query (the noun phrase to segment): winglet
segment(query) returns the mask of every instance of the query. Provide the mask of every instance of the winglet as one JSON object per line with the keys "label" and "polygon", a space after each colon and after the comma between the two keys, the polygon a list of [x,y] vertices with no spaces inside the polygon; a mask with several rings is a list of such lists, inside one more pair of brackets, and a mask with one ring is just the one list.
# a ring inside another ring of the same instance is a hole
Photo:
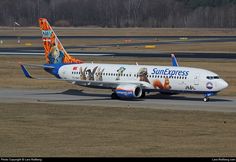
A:
{"label": "winglet", "polygon": [[174,54],[171,54],[172,62],[172,66],[179,66],[176,58]]}
{"label": "winglet", "polygon": [[24,74],[27,78],[31,78],[32,79],[33,78],[27,70],[23,64],[20,64],[22,70]]}

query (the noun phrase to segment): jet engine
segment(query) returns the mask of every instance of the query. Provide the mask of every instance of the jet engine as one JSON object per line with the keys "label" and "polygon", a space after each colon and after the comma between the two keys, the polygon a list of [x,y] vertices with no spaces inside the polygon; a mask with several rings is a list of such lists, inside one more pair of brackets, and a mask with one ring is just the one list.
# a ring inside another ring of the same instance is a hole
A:
{"label": "jet engine", "polygon": [[124,98],[122,99],[131,98],[137,98],[141,97],[142,93],[142,88],[140,86],[133,84],[127,84],[123,85],[119,85],[115,90],[115,92],[119,98]]}

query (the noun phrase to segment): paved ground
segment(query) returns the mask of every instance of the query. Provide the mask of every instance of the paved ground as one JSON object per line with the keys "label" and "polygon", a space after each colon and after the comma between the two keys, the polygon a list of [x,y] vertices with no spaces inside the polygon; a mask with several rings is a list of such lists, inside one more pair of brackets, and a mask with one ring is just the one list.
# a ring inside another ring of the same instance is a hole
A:
{"label": "paved ground", "polygon": [[[229,156],[234,157],[236,151],[235,128],[236,97],[219,96],[215,96],[211,98],[210,102],[204,103],[201,95],[195,95],[183,94],[175,96],[167,96],[153,95],[141,100],[110,100],[110,93],[101,92],[96,90],[83,91],[72,89],[47,90],[45,89],[24,89],[14,89],[0,88],[0,128],[1,132],[0,137],[1,144],[0,148],[1,156],[13,156],[17,157],[24,156],[28,157],[47,156],[133,156],[205,156],[216,157]],[[74,55],[92,55],[96,56],[104,55],[121,56],[125,57],[129,56],[150,57],[170,57],[170,52],[140,53],[135,52],[131,53],[117,52],[73,52],[72,50],[80,51],[80,48],[94,48],[100,46],[143,46],[146,42],[137,44],[129,43],[122,43],[112,44],[112,42],[90,46],[85,46],[83,42],[80,46],[70,44],[64,47]],[[226,52],[217,52],[207,53],[203,51],[195,52],[176,52],[177,58],[208,58],[229,59],[222,62],[227,62],[235,58],[235,52]],[[236,40],[236,36],[230,37],[192,38],[188,37],[188,41],[182,40],[159,42],[147,42],[166,45],[185,44],[207,43],[224,42],[229,43]],[[41,36],[25,38],[26,39],[37,39],[40,43],[40,47],[0,48],[0,55],[42,55]],[[0,74],[8,74],[8,70],[12,69],[12,74],[7,76],[2,83],[12,85],[17,84],[26,80],[21,80],[22,73],[18,74],[15,66],[2,64],[3,69]],[[229,65],[223,64],[225,69],[219,69],[219,74],[228,74],[223,76],[229,79],[234,87],[234,79],[232,76],[233,71],[227,71],[226,69]],[[139,39],[155,39],[155,37],[138,38]],[[11,82],[10,78],[17,78],[15,82]],[[7,39],[16,40],[16,36]],[[179,36],[170,39],[179,39]],[[26,81],[25,86],[30,87]],[[37,28],[37,33],[40,35]]]}
{"label": "paved ground", "polygon": [[6,102],[9,103],[46,103],[72,105],[100,106],[109,107],[116,107],[139,108],[144,108],[176,110],[191,110],[200,111],[223,112],[236,112],[236,98],[230,97],[215,96],[211,98],[210,102],[206,103],[202,101],[202,95],[195,95],[183,94],[175,96],[171,96],[153,95],[148,96],[144,99],[136,100],[110,100],[110,94],[106,93],[86,92],[70,89],[72,90],[42,90],[38,89],[32,90],[8,89],[0,89],[0,102],[2,103]]}
{"label": "paved ground", "polygon": [[[85,52],[87,51],[81,52],[71,52],[69,51],[70,54],[74,56],[107,56],[126,57],[140,57],[144,58],[151,57],[165,58],[169,58],[171,52],[98,52]],[[206,52],[202,51],[194,52],[188,51],[190,52],[186,52],[182,51],[184,52],[173,52],[175,53],[177,58],[186,58],[205,59],[207,58],[212,59],[236,59],[236,54],[233,52]],[[13,56],[23,55],[26,56],[35,56],[39,55],[43,56],[44,55],[44,51],[40,50],[30,50],[26,48],[16,49],[7,48],[3,49],[1,47],[0,51],[0,55]]]}

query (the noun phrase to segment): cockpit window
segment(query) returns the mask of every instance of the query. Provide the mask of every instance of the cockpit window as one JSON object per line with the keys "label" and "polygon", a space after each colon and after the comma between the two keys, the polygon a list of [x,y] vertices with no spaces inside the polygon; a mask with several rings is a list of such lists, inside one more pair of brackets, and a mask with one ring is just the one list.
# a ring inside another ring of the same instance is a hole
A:
{"label": "cockpit window", "polygon": [[218,76],[207,76],[206,78],[210,80],[216,79],[220,79],[220,77]]}

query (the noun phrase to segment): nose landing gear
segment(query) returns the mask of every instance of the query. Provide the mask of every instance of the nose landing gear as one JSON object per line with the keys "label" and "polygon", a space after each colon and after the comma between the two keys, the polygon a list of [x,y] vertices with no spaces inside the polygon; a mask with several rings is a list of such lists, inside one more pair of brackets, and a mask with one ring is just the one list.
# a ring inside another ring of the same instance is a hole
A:
{"label": "nose landing gear", "polygon": [[211,99],[208,97],[216,95],[216,93],[208,92],[210,93],[205,93],[204,96],[203,101],[205,102],[207,102]]}
{"label": "nose landing gear", "polygon": [[209,97],[204,97],[203,100],[204,102],[208,102],[209,101]]}

